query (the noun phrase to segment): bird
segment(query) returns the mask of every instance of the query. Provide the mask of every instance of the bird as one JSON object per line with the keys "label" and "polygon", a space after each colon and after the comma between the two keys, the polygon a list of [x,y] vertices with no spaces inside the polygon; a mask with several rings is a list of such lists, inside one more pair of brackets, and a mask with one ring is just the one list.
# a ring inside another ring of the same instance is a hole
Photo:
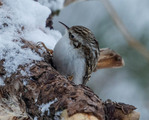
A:
{"label": "bird", "polygon": [[66,28],[65,33],[62,37],[57,43],[54,48],[53,57],[53,62],[55,66],[55,67],[60,73],[68,78],[72,78],[70,79],[77,85],[81,84],[86,85],[86,84],[90,78],[91,74],[95,69],[100,55],[99,44],[94,35],[89,29],[83,26],[76,25],[76,26],[69,27],[65,24],[64,23],[59,21],[60,23],[61,24]]}

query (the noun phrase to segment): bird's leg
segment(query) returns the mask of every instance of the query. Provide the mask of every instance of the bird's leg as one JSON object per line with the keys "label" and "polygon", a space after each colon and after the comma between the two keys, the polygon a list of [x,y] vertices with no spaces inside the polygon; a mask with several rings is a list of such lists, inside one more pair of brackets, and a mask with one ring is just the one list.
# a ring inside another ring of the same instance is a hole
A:
{"label": "bird's leg", "polygon": [[38,42],[37,45],[41,47],[44,47],[49,54],[52,55],[53,55],[53,50],[47,48],[45,44],[42,42]]}
{"label": "bird's leg", "polygon": [[85,85],[86,85],[86,84],[89,80],[91,76],[89,75],[85,75],[83,78],[83,83],[81,84]]}

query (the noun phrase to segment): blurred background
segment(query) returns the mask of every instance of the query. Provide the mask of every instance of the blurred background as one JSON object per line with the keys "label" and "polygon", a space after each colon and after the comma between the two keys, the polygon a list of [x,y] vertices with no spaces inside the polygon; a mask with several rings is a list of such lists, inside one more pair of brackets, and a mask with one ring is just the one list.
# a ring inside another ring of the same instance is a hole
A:
{"label": "blurred background", "polygon": [[[99,1],[97,0],[96,1],[92,0],[92,1],[77,2],[73,3],[62,9],[59,15],[54,17],[54,28],[61,31],[64,35],[64,27],[57,22],[61,21],[69,26],[78,25],[82,25],[88,27],[92,31],[99,42],[101,48],[105,48],[107,47],[112,49],[119,53],[123,58],[125,62],[125,66],[123,68],[113,69],[103,69],[99,70],[95,73],[93,73],[91,79],[87,85],[92,88],[95,93],[103,100],[111,99],[112,101],[128,103],[133,105],[137,107],[137,111],[141,113],[141,120],[149,120],[149,59],[145,58],[140,52],[144,53],[143,49],[138,48],[134,49],[135,45],[129,44],[127,37],[123,33],[115,23],[115,22],[111,16],[112,12],[109,14],[108,8],[104,6],[104,0]],[[135,39],[132,40],[139,41],[149,52],[149,0],[110,0],[110,4],[114,9],[125,27],[130,35]],[[146,56],[149,55],[147,52]]]}

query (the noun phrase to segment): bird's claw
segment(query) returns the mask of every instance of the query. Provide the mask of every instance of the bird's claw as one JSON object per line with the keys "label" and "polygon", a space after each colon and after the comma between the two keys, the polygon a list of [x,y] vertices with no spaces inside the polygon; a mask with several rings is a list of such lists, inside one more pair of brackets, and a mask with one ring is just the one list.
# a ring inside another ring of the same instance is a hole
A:
{"label": "bird's claw", "polygon": [[37,47],[38,45],[41,49],[43,47],[47,52],[48,53],[51,55],[53,55],[53,50],[47,48],[45,44],[42,42],[37,42]]}

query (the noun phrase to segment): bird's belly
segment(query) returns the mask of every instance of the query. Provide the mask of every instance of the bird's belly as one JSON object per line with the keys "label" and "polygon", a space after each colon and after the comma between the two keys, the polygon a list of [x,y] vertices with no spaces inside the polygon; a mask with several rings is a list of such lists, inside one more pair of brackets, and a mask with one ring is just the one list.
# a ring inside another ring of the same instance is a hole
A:
{"label": "bird's belly", "polygon": [[82,56],[82,55],[77,52],[79,52],[78,50],[73,48],[73,46],[69,45],[65,44],[67,43],[63,43],[60,45],[55,46],[56,51],[55,49],[54,51],[53,60],[56,67],[58,71],[62,74],[66,76],[73,76],[73,81],[77,84],[81,84],[82,82],[83,77],[85,73],[85,60]]}

